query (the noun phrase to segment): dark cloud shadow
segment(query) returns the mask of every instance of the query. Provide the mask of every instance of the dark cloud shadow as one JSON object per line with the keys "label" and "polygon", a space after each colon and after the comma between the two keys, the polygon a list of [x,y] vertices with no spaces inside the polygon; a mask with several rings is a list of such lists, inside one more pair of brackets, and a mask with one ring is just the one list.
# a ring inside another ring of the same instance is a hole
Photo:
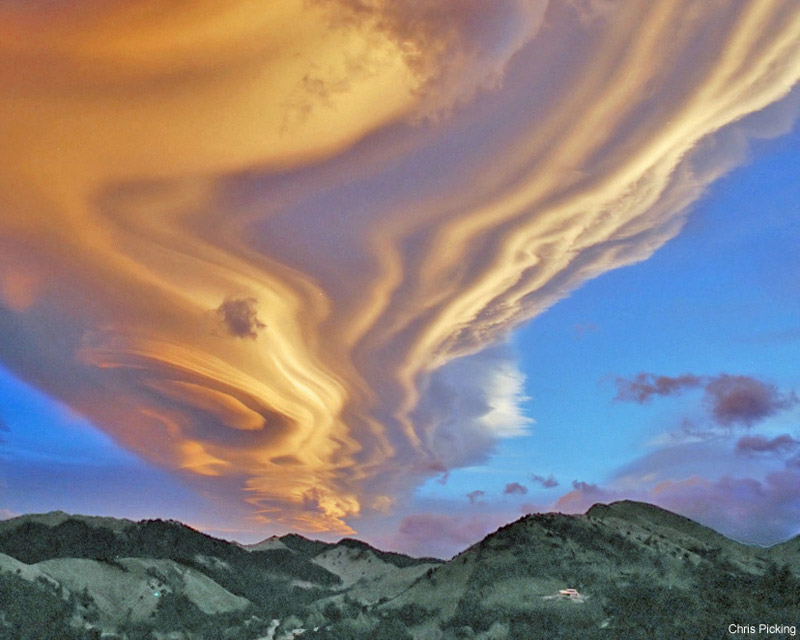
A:
{"label": "dark cloud shadow", "polygon": [[267,327],[258,319],[257,299],[250,297],[242,298],[227,298],[215,311],[229,334],[234,337],[256,339],[260,331]]}

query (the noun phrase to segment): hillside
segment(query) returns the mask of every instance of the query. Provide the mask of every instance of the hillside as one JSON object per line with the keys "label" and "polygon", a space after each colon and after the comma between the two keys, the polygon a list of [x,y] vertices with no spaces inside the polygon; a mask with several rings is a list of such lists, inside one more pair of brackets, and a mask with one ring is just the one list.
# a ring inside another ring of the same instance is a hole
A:
{"label": "hillside", "polygon": [[[792,558],[781,551],[740,544],[688,519],[647,504],[626,502],[595,506],[583,517],[554,514],[531,515],[505,526],[425,577],[385,608],[415,612],[414,637],[435,637],[434,628],[452,629],[452,638],[467,637],[472,631],[490,637],[533,638],[577,638],[608,637],[609,628],[624,638],[723,638],[725,622],[735,613],[742,619],[796,620],[800,595],[800,564],[794,561],[789,569],[779,565]],[[567,588],[577,589],[583,600],[552,596]]]}
{"label": "hillside", "polygon": [[[190,638],[216,637],[217,632],[249,639],[275,630],[272,620],[290,619],[292,613],[314,613],[313,604],[348,591],[367,601],[395,596],[427,569],[441,562],[433,559],[422,560],[379,550],[349,538],[335,544],[311,540],[292,534],[247,547],[210,537],[177,522],[156,520],[138,522],[55,513],[28,515],[0,522],[0,601],[6,605],[0,613],[0,637],[61,638],[67,628],[77,637],[149,637],[150,632],[187,631]],[[31,601],[51,602],[42,624],[35,624],[29,633],[21,626],[31,626]]]}
{"label": "hillside", "polygon": [[778,624],[796,624],[800,597],[799,538],[768,548],[740,544],[690,520],[651,505],[627,501],[592,507],[585,515],[535,514],[502,527],[448,562],[381,551],[352,538],[329,544],[291,534],[245,547],[211,537],[175,522],[114,520],[57,513],[22,517],[0,523],[0,638],[200,638],[238,640],[310,638],[379,640],[489,638],[724,638],[731,620],[763,620]]}

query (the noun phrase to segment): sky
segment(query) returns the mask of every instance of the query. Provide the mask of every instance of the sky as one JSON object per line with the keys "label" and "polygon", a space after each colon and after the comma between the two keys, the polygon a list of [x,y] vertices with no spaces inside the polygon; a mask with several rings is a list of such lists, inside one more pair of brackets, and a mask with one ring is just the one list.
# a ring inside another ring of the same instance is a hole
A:
{"label": "sky", "polygon": [[796,303],[800,277],[800,130],[800,11],[794,2],[617,2],[613,0],[464,0],[457,12],[450,1],[332,0],[234,3],[76,0],[70,3],[0,1],[0,309],[0,516],[54,510],[134,518],[171,517],[223,537],[249,542],[289,531],[327,539],[355,535],[384,548],[448,557],[504,523],[539,510],[580,513],[593,504],[627,498],[646,500],[694,518],[740,540],[767,545],[800,533],[800,311]]}

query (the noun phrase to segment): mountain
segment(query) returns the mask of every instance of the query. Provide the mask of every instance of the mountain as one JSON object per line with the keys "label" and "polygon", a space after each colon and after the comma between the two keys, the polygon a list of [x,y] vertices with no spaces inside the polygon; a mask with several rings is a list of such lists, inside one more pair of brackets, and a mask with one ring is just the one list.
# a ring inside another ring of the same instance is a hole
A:
{"label": "mountain", "polygon": [[[0,522],[0,627],[0,638],[68,638],[66,629],[76,637],[149,637],[150,631],[188,630],[190,638],[216,637],[215,633],[227,633],[232,638],[249,638],[268,633],[273,620],[308,611],[310,605],[345,592],[358,594],[366,602],[384,597],[393,597],[440,560],[415,558],[377,550],[360,541],[345,539],[336,544],[311,540],[292,534],[247,547],[211,537],[175,521],[150,520],[139,522],[55,513],[28,515]],[[45,620],[32,619],[33,602],[44,602]]]}
{"label": "mountain", "polygon": [[770,557],[773,561],[795,567],[800,563],[800,535],[770,548]]}
{"label": "mountain", "polygon": [[646,503],[626,501],[593,506],[585,515],[533,514],[503,527],[447,562],[381,551],[352,538],[329,544],[292,534],[244,546],[207,536],[179,523],[156,520],[137,522],[54,513],[26,516],[0,523],[0,638],[77,638],[270,640],[309,639],[429,640],[527,638],[688,638],[729,638],[728,624],[776,623],[772,638],[793,637],[788,625],[797,624],[800,584],[800,537],[769,548],[741,544],[686,518]]}
{"label": "mountain", "polygon": [[[738,619],[796,621],[800,596],[800,562],[780,547],[774,549],[745,545],[731,540],[695,522],[649,504],[625,501],[608,505],[596,505],[583,516],[544,514],[527,516],[498,530],[421,580],[387,606],[415,611],[415,637],[430,637],[434,628],[452,629],[454,639],[481,632],[490,637],[531,638],[586,638],[601,637],[648,638],[724,638],[725,620]],[[551,598],[562,589],[576,589],[584,598]]]}

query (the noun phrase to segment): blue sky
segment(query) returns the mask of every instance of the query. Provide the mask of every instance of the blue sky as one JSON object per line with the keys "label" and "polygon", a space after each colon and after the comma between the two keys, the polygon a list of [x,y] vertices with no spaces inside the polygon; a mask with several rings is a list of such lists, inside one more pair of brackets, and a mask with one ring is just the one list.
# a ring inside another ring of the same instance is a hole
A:
{"label": "blue sky", "polygon": [[[615,467],[678,417],[680,409],[669,398],[645,407],[614,403],[616,377],[630,377],[642,371],[672,376],[688,373],[714,375],[722,372],[750,375],[768,380],[783,388],[795,388],[800,380],[797,365],[800,360],[800,307],[796,301],[800,280],[800,184],[796,178],[800,160],[800,135],[796,129],[789,137],[756,145],[749,163],[718,182],[694,208],[683,231],[647,261],[606,274],[590,282],[516,334],[514,340],[528,378],[529,412],[538,420],[530,451],[534,465],[542,471],[564,470],[559,477],[600,482]],[[558,435],[563,429],[587,443],[578,450],[562,446]],[[546,469],[549,461],[558,465],[556,469]],[[533,444],[541,433],[541,444]]]}
{"label": "blue sky", "polygon": [[[800,387],[800,306],[797,302],[800,282],[800,129],[776,140],[760,141],[752,146],[747,163],[716,182],[694,207],[682,232],[645,261],[604,274],[591,281],[513,334],[512,345],[527,379],[525,413],[536,421],[528,436],[503,440],[488,464],[452,471],[445,484],[432,479],[418,492],[419,506],[431,508],[443,499],[461,503],[458,510],[475,511],[488,505],[512,514],[514,509],[552,508],[558,497],[571,490],[573,480],[606,486],[630,463],[665,446],[658,436],[678,430],[686,417],[701,423],[705,419],[698,391],[679,398],[657,398],[645,406],[616,401],[616,379],[647,372],[670,376],[730,374],[752,376],[790,392]],[[669,461],[677,479],[697,474],[714,479],[729,474],[760,478],[781,464],[775,460],[735,457],[731,445],[740,432],[686,449],[683,464]],[[800,435],[800,412],[796,406],[747,429],[747,433]],[[545,488],[530,478],[532,474],[558,479],[559,487]],[[504,494],[505,485],[516,482],[526,486],[528,493]],[[484,490],[479,505],[468,506],[467,493]],[[642,497],[622,488],[619,497]],[[794,525],[800,532],[800,515]]]}

